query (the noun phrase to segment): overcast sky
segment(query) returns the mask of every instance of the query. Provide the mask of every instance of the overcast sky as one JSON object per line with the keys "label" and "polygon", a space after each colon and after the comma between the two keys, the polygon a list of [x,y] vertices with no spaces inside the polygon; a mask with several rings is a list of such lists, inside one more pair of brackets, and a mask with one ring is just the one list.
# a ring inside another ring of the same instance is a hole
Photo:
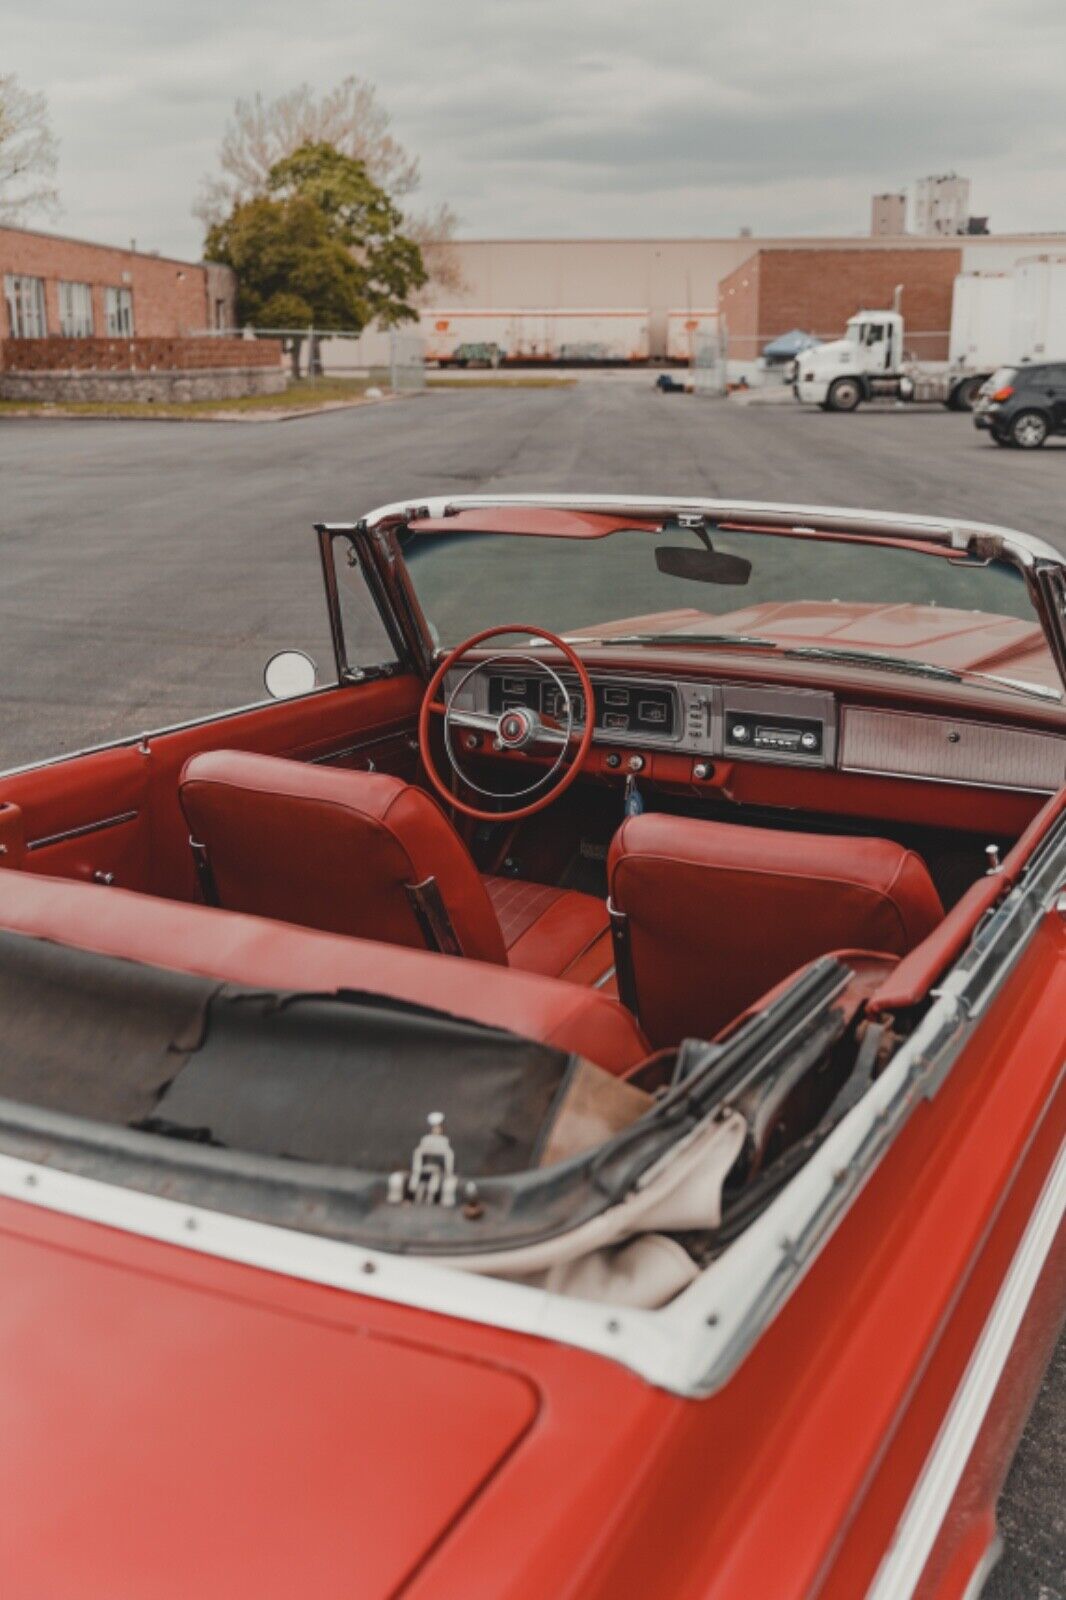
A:
{"label": "overcast sky", "polygon": [[955,169],[973,179],[972,208],[991,217],[994,232],[1066,228],[1066,0],[606,0],[143,0],[4,0],[0,67],[47,94],[60,145],[61,216],[46,229],[184,255],[198,254],[202,231],[189,212],[202,174],[210,170],[233,100],[260,90],[268,97],[305,81],[323,90],[351,72],[375,82],[401,140],[422,159],[424,202],[450,201],[467,236],[734,234],[745,224],[759,233],[864,233],[871,192],[904,186],[925,173]]}

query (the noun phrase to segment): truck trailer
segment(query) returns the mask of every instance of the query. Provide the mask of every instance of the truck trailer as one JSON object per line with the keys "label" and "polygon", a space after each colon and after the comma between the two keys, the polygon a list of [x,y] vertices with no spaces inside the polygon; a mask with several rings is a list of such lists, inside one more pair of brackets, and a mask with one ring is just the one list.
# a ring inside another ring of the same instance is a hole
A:
{"label": "truck trailer", "polygon": [[960,273],[954,280],[951,327],[949,341],[949,366],[954,369],[993,370],[1011,361],[1015,354],[1012,332],[1012,321],[1015,286],[1014,275],[1009,272],[991,273],[972,271]]}
{"label": "truck trailer", "polygon": [[1011,327],[1011,348],[1001,364],[1020,364],[1028,362],[1066,361],[1066,255],[1044,255],[1021,259],[1015,266]]}
{"label": "truck trailer", "polygon": [[419,323],[426,342],[426,359],[445,367],[465,364],[463,351],[475,345],[496,348],[504,365],[574,365],[643,363],[649,359],[648,312],[641,310],[601,310],[579,311],[541,310],[484,310],[422,309]]}

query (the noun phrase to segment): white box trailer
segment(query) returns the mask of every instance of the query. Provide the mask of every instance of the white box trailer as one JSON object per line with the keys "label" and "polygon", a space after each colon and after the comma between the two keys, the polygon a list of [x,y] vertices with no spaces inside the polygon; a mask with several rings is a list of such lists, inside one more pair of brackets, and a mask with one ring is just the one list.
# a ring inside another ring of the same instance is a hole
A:
{"label": "white box trailer", "polygon": [[426,342],[426,359],[444,366],[488,364],[615,364],[647,361],[649,350],[648,316],[645,311],[592,311],[436,309],[428,308],[421,311],[421,330]]}
{"label": "white box trailer", "polygon": [[646,311],[606,311],[557,312],[551,315],[551,334],[555,360],[563,364],[638,364],[647,361],[650,353],[648,315]]}
{"label": "white box trailer", "polygon": [[706,339],[717,337],[720,329],[719,312],[715,309],[668,310],[666,329],[666,355],[668,360],[687,364],[691,362],[694,352]]}
{"label": "white box trailer", "polygon": [[1029,257],[1018,262],[1014,270],[1011,349],[1007,362],[1066,360],[1066,255]]}
{"label": "white box trailer", "polygon": [[962,272],[954,280],[949,348],[949,366],[974,370],[994,369],[1012,360],[1012,312],[1015,288],[1012,273]]}

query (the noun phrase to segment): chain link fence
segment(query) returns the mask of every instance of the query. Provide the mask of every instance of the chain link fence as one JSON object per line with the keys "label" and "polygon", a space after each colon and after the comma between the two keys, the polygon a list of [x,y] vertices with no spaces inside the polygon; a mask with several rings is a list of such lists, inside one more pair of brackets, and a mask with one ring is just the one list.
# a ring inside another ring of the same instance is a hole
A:
{"label": "chain link fence", "polygon": [[281,341],[294,377],[313,383],[322,377],[365,376],[398,392],[418,392],[425,388],[425,341],[417,329],[408,327],[388,330],[372,327],[361,329],[318,329],[312,325],[303,327],[262,327],[250,325],[242,328],[201,330],[192,336],[208,338],[269,338]]}
{"label": "chain link fence", "polygon": [[421,392],[426,386],[425,341],[419,332],[409,329],[395,329],[390,331],[390,386],[394,392],[401,393]]}
{"label": "chain link fence", "polygon": [[727,391],[727,372],[728,340],[724,324],[720,323],[717,328],[696,330],[692,334],[692,352],[690,362],[691,389],[694,394],[706,396],[723,396]]}

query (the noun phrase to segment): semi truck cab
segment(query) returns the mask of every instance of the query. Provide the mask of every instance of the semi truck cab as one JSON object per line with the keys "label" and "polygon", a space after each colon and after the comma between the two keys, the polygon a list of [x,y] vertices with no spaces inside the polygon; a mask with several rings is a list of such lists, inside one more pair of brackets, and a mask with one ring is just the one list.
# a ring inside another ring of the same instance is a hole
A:
{"label": "semi truck cab", "polygon": [[861,310],[848,320],[845,337],[805,350],[797,359],[793,389],[796,399],[834,411],[854,411],[863,401],[879,396],[891,396],[903,401],[922,400],[940,401],[951,409],[970,410],[978,389],[988,374],[959,369],[935,371],[904,361],[904,321],[899,312],[886,310]]}

